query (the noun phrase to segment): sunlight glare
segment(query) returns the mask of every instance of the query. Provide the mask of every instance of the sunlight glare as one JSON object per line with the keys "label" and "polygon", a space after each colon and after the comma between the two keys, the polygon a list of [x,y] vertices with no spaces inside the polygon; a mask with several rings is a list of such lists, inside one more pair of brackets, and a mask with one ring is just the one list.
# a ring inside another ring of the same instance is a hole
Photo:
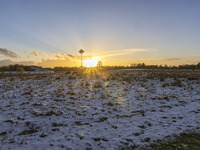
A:
{"label": "sunlight glare", "polygon": [[91,58],[93,59],[88,59],[84,60],[84,65],[87,67],[96,67],[98,63],[98,59],[94,57]]}

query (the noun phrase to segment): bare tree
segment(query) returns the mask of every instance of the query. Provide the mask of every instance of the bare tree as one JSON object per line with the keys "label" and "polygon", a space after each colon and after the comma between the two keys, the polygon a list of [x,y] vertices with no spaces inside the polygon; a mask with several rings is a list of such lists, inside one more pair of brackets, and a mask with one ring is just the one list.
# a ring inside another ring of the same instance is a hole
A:
{"label": "bare tree", "polygon": [[98,61],[97,66],[97,67],[101,67],[102,65],[102,61]]}

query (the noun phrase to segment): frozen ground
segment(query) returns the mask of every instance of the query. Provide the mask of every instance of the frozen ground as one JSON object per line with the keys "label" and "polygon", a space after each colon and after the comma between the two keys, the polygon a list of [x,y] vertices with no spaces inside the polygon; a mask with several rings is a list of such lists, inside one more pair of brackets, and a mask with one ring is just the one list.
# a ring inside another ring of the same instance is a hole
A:
{"label": "frozen ground", "polygon": [[84,75],[80,73],[39,75],[31,76],[13,76],[0,78],[0,149],[4,150],[11,149],[26,149],[30,150],[41,149],[93,149],[141,149],[150,144],[155,142],[181,133],[194,132],[198,133],[200,128],[200,77],[199,72],[167,72],[145,71],[114,71],[102,73],[94,76]]}

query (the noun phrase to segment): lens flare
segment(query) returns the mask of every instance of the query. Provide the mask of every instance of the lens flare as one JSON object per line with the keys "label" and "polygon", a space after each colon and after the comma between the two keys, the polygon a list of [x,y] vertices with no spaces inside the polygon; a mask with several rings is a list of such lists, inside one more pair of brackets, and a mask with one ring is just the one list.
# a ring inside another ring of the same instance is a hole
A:
{"label": "lens flare", "polygon": [[105,86],[106,88],[108,86],[110,82],[108,81],[104,84]]}

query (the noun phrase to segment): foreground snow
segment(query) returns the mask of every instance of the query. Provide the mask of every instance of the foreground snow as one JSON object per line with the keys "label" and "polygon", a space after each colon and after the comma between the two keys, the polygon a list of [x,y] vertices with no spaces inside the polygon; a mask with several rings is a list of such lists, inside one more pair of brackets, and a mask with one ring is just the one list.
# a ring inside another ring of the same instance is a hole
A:
{"label": "foreground snow", "polygon": [[[115,72],[103,73],[99,76],[94,77],[84,76],[77,74],[63,74],[45,75],[10,77],[0,79],[0,149],[95,149],[132,149],[134,148],[139,149],[168,136],[177,135],[184,132],[192,131],[199,132],[200,120],[200,84],[199,79],[189,80],[185,77],[176,78],[177,77],[165,77],[164,80],[155,75],[151,72]],[[200,77],[197,71],[197,76]]]}

